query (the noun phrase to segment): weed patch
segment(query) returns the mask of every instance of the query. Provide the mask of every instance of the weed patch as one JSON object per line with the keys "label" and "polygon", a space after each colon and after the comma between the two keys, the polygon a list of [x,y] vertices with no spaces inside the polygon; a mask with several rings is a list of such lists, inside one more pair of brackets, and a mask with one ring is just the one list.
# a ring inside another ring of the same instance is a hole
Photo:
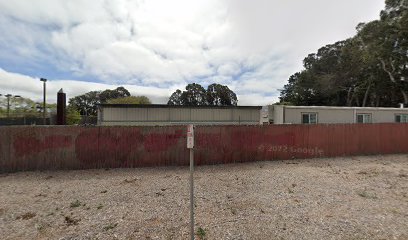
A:
{"label": "weed patch", "polygon": [[27,220],[32,218],[36,216],[36,213],[28,212],[23,214],[19,216],[18,215],[16,219],[18,220],[19,219]]}
{"label": "weed patch", "polygon": [[357,192],[358,195],[364,198],[371,199],[377,199],[377,197],[375,193],[368,192],[365,188],[363,191],[361,191]]}
{"label": "weed patch", "polygon": [[206,235],[207,235],[205,230],[203,228],[199,227],[196,233],[197,237],[201,240],[205,240],[206,239]]}
{"label": "weed patch", "polygon": [[129,179],[131,180],[126,179],[121,183],[126,183],[124,184],[129,183],[134,183],[139,179],[135,178],[133,179]]}
{"label": "weed patch", "polygon": [[69,216],[65,216],[64,218],[65,222],[68,226],[75,225],[77,225],[80,220],[79,219],[75,219]]}
{"label": "weed patch", "polygon": [[103,230],[108,231],[115,228],[118,224],[119,223],[114,223],[113,225],[112,223],[108,225],[104,227],[103,226]]}
{"label": "weed patch", "polygon": [[73,208],[79,207],[83,204],[78,200],[75,200],[77,201],[71,202],[70,207]]}

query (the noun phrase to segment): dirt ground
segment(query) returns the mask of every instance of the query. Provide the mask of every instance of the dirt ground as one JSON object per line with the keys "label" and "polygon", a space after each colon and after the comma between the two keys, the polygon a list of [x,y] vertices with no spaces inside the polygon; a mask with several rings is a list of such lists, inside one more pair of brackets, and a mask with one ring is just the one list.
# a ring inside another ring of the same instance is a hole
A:
{"label": "dirt ground", "polygon": [[[381,156],[261,162],[240,164],[197,167],[195,172],[196,220],[197,239],[408,239],[408,155]],[[40,172],[24,172],[0,175],[0,239],[189,239],[189,167],[168,168],[119,169]]]}

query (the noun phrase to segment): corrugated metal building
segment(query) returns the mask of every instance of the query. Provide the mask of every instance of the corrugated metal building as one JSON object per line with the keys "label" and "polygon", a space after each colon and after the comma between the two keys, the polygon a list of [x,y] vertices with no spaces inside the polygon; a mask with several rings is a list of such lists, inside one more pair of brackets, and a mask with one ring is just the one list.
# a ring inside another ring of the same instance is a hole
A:
{"label": "corrugated metal building", "polygon": [[201,125],[252,125],[260,123],[260,111],[262,107],[258,106],[175,106],[156,104],[143,105],[131,104],[101,104],[98,108],[98,125],[124,125],[147,126],[170,125],[192,124]]}
{"label": "corrugated metal building", "polygon": [[408,123],[408,108],[395,108],[373,107],[339,107],[317,106],[296,106],[274,105],[270,105],[268,108],[269,122],[276,124],[312,124],[323,123],[327,124],[336,123],[390,123],[397,122]]}

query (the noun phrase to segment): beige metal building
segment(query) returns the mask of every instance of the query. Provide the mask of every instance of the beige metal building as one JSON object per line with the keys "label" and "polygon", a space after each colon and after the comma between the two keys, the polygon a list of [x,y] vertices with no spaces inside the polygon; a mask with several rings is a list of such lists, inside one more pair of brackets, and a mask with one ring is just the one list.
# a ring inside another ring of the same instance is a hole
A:
{"label": "beige metal building", "polygon": [[152,104],[146,105],[124,104],[101,104],[98,108],[98,125],[130,125],[147,126],[170,125],[182,125],[186,124],[207,125],[254,125],[260,123],[260,113],[261,107],[255,106],[176,106]]}
{"label": "beige metal building", "polygon": [[295,106],[271,105],[268,108],[268,118],[270,123],[279,124],[311,124],[324,123],[328,124],[333,123],[388,123],[399,122],[408,123],[408,108],[387,108],[365,107],[339,107],[317,106]]}

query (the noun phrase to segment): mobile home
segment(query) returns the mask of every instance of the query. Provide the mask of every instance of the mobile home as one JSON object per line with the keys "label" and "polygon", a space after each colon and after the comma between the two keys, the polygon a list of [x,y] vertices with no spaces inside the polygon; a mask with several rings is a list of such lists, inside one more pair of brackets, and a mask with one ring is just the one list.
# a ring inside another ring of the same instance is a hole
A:
{"label": "mobile home", "polygon": [[340,107],[318,106],[297,106],[275,105],[270,105],[268,108],[268,117],[270,123],[279,124],[317,124],[321,123],[323,124],[346,123],[391,123],[395,122],[404,123],[408,123],[408,108],[394,108],[372,107]]}

